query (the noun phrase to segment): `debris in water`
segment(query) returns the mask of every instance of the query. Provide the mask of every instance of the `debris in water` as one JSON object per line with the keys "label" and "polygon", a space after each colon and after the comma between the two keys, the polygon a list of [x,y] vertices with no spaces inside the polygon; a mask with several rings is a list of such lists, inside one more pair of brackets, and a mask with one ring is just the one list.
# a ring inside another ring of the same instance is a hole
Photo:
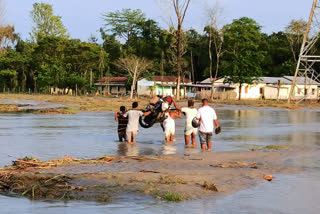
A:
{"label": "debris in water", "polygon": [[263,178],[268,181],[272,181],[274,177],[275,176],[269,175],[264,175]]}

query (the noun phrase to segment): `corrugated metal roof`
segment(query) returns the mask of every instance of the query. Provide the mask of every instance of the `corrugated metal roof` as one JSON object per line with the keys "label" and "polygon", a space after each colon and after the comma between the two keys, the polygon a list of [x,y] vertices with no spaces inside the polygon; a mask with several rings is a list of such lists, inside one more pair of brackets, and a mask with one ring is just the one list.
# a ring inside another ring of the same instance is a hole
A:
{"label": "corrugated metal roof", "polygon": [[[320,85],[320,83],[316,81],[311,79],[312,78],[306,77],[308,78],[302,77],[297,77],[296,82],[298,84],[309,84]],[[291,81],[292,82],[294,78],[294,76],[285,76],[283,77]]]}
{"label": "corrugated metal roof", "polygon": [[[153,79],[157,82],[175,82],[177,81],[177,77],[175,76],[153,76]],[[181,83],[191,83],[191,80],[190,80],[186,78],[181,78]]]}
{"label": "corrugated metal roof", "polygon": [[289,84],[293,83],[289,80],[282,77],[260,77],[260,80],[256,82],[260,83],[273,84],[278,84],[278,81],[281,80],[282,80],[282,84]]}
{"label": "corrugated metal roof", "polygon": [[[211,84],[212,82],[210,78],[208,78],[200,82],[200,84]],[[217,82],[223,82],[224,78],[218,78],[214,81]]]}
{"label": "corrugated metal roof", "polygon": [[123,82],[127,81],[128,78],[126,77],[105,77],[101,78],[98,82],[104,82],[102,83],[109,82]]}

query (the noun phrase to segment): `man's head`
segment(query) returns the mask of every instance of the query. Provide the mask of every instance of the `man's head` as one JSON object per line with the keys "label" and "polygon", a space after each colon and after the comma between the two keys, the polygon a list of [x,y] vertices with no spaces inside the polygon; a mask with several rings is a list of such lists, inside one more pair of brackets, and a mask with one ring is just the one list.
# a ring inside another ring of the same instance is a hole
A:
{"label": "man's head", "polygon": [[194,107],[194,101],[192,100],[188,100],[188,107]]}
{"label": "man's head", "polygon": [[138,107],[138,102],[133,102],[132,104],[132,108],[134,108],[134,109]]}
{"label": "man's head", "polygon": [[120,106],[120,110],[121,112],[125,112],[126,110],[125,106]]}
{"label": "man's head", "polygon": [[209,104],[208,100],[205,98],[203,99],[202,100],[202,105],[205,106]]}

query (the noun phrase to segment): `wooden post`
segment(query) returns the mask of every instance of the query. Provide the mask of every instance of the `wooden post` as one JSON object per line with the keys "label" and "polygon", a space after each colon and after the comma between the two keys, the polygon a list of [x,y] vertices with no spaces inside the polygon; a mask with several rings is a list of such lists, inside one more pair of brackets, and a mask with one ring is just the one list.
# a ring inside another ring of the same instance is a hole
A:
{"label": "wooden post", "polygon": [[75,96],[77,96],[78,92],[78,88],[76,83],[76,91]]}

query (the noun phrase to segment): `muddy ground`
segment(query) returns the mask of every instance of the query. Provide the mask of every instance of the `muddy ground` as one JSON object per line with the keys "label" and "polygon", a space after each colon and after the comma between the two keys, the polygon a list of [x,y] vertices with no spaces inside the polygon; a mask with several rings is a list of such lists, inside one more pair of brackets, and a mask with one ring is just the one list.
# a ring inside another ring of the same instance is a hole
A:
{"label": "muddy ground", "polygon": [[[39,101],[53,105],[61,105],[64,107],[63,111],[57,112],[53,110],[49,111],[49,113],[56,113],[61,114],[68,113],[76,113],[80,111],[113,111],[118,110],[121,105],[125,105],[126,107],[131,108],[132,101],[139,101],[139,106],[143,109],[148,103],[151,98],[145,97],[140,97],[134,100],[131,100],[127,97],[106,97],[98,96],[94,97],[84,96],[55,95],[50,95],[8,94],[0,94],[0,112],[15,112],[13,111],[21,112],[17,105],[13,104],[8,105],[4,100],[10,100],[19,103],[19,101]],[[273,100],[216,100],[211,104],[214,104],[233,107],[235,109],[242,109],[242,107],[261,108],[271,108],[294,109],[311,109],[320,110],[320,104],[317,100],[307,101],[300,102],[299,104],[292,103],[288,104],[286,100],[278,101]],[[184,106],[187,105],[186,100],[180,100],[179,105]],[[196,100],[196,107],[200,106],[200,100]],[[48,111],[38,112],[41,113],[48,113]]]}
{"label": "muddy ground", "polygon": [[65,157],[65,159],[46,162],[31,158],[19,159],[12,165],[0,170],[0,191],[5,194],[24,196],[34,199],[41,199],[46,198],[66,200],[71,199],[101,201],[109,201],[117,194],[133,193],[150,195],[156,198],[171,201],[177,201],[200,198],[205,196],[227,194],[251,187],[261,182],[268,182],[262,177],[266,175],[298,173],[299,169],[286,164],[291,158],[300,155],[309,155],[305,152],[281,151],[253,151],[251,152],[230,152],[226,153],[204,152],[199,154],[181,157],[158,157],[154,158],[134,157],[101,157],[96,159],[86,160],[73,159],[72,157]]}

